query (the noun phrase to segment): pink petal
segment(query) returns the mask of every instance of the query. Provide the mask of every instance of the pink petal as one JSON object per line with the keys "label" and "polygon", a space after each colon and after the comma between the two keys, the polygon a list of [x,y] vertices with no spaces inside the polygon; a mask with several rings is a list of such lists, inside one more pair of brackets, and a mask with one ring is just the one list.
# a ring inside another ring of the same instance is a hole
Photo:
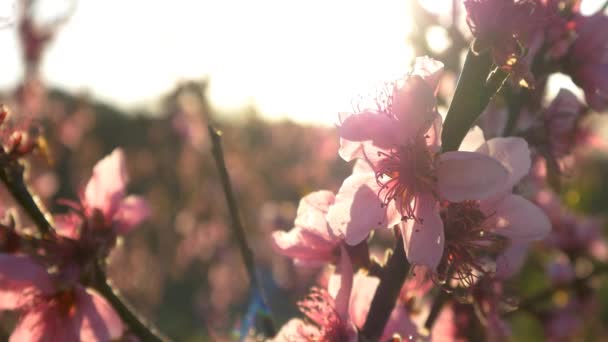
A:
{"label": "pink petal", "polygon": [[346,178],[338,192],[335,202],[328,210],[327,219],[331,229],[337,236],[343,236],[347,244],[351,245],[355,245],[366,239],[369,234],[373,229],[389,227],[399,222],[401,218],[392,201],[387,207],[383,207],[382,203],[379,199],[377,194],[379,189],[374,173],[355,173]]}
{"label": "pink petal", "polygon": [[440,114],[436,112],[431,126],[425,134],[427,144],[433,152],[437,152],[439,150],[441,143],[442,126],[443,122],[443,118]]}
{"label": "pink petal", "polygon": [[338,243],[328,241],[318,235],[299,227],[296,227],[287,232],[281,231],[273,231],[271,240],[274,248],[277,252],[285,256],[298,259],[302,261],[321,261],[328,262],[334,260],[333,252]]}
{"label": "pink petal", "polygon": [[349,316],[349,306],[353,284],[353,277],[354,275],[352,263],[344,245],[342,245],[340,255],[340,286],[335,296],[335,305],[336,311],[343,321],[347,323]]}
{"label": "pink petal", "polygon": [[523,244],[542,239],[548,235],[551,230],[551,224],[545,213],[538,207],[521,196],[512,194],[507,196],[494,208],[481,208],[487,212],[489,217],[486,221],[486,224],[497,233],[507,237],[515,244]]}
{"label": "pink petal", "polygon": [[127,233],[139,225],[148,218],[151,216],[151,210],[145,199],[139,196],[131,195],[122,200],[119,205],[113,218],[115,230],[118,234],[123,234]]}
{"label": "pink petal", "polygon": [[396,120],[392,119],[387,115],[370,112],[363,113],[350,115],[344,119],[338,128],[338,132],[340,136],[340,144],[339,155],[346,161],[350,161],[357,158],[368,160],[372,160],[377,159],[377,151],[389,149],[396,145],[400,140],[401,134],[396,124]]}
{"label": "pink petal", "polygon": [[471,128],[464,138],[458,150],[460,151],[473,152],[475,151],[482,145],[486,142],[483,130],[479,126],[475,126]]}
{"label": "pink petal", "polygon": [[427,83],[430,88],[434,90],[437,89],[439,81],[443,72],[444,66],[442,62],[433,59],[427,56],[417,57],[415,60],[412,74],[417,75],[423,78]]}
{"label": "pink petal", "polygon": [[509,174],[506,168],[497,160],[480,153],[457,151],[442,153],[437,167],[438,189],[442,197],[453,202],[459,202],[465,200],[477,200],[484,199],[497,194],[505,188],[505,185],[509,178]]}
{"label": "pink petal", "polygon": [[417,75],[413,75],[408,78],[400,85],[396,85],[393,94],[391,111],[398,120],[400,134],[401,132],[400,142],[407,142],[414,137],[425,133],[431,126],[435,118],[436,110],[436,99],[433,90],[425,80]]}
{"label": "pink petal", "polygon": [[32,297],[39,294],[50,294],[55,290],[51,279],[45,268],[27,256],[19,255],[0,254],[0,310],[11,310],[19,308],[25,305],[29,305],[34,298]]}
{"label": "pink petal", "polygon": [[122,149],[117,148],[112,153],[101,160],[95,165],[92,176],[85,188],[85,200],[88,206],[92,208],[97,208],[103,211],[104,215],[111,215],[118,205],[124,195],[126,184],[128,180],[125,161],[125,157]]}
{"label": "pink petal", "polygon": [[377,288],[380,281],[378,278],[369,276],[359,272],[354,278],[353,287],[350,300],[350,306],[349,310],[351,319],[357,327],[362,328],[364,324]]}
{"label": "pink petal", "polygon": [[495,276],[500,279],[506,279],[511,277],[519,271],[523,265],[527,257],[528,246],[526,245],[515,244],[508,247],[498,258],[496,262],[496,271]]}
{"label": "pink petal", "polygon": [[507,170],[509,174],[508,180],[503,186],[505,192],[510,192],[513,187],[529,172],[531,165],[530,151],[527,143],[524,139],[515,137],[510,137],[506,138],[495,138],[491,139],[477,149],[477,152],[490,156],[499,161]]}
{"label": "pink petal", "polygon": [[321,190],[308,194],[300,200],[294,225],[297,227],[302,227],[322,237],[326,240],[331,241],[332,237],[328,230],[327,222],[325,217],[329,208],[335,201],[335,196],[331,191]]}
{"label": "pink petal", "polygon": [[83,341],[106,341],[118,339],[122,336],[124,328],[119,316],[105,299],[94,291],[89,289],[76,288],[78,311],[77,315],[82,319],[80,329],[80,339]]}
{"label": "pink petal", "polygon": [[402,231],[404,239],[404,246],[407,258],[412,265],[422,265],[434,270],[440,261],[444,251],[444,227],[438,209],[438,204],[431,194],[424,194],[418,198],[415,216],[422,219],[421,223],[412,219],[407,220],[402,226]]}
{"label": "pink petal", "polygon": [[57,310],[57,306],[50,306],[45,303],[42,303],[28,311],[26,311],[19,321],[10,337],[10,342],[35,341],[55,341],[76,342],[80,341],[75,323],[73,319],[68,319],[61,313]]}

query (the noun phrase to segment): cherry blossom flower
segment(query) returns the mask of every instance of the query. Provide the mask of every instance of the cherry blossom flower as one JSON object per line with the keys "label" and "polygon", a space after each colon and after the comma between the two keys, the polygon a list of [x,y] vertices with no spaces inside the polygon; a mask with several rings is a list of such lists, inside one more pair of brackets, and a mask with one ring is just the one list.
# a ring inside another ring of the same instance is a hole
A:
{"label": "cherry blossom flower", "polygon": [[[459,151],[440,153],[440,143],[441,117],[437,111],[434,93],[443,67],[441,63],[426,57],[417,58],[411,75],[393,85],[387,101],[376,108],[349,115],[343,115],[339,131],[341,139],[340,156],[347,161],[359,159],[352,174],[343,183],[336,196],[335,203],[328,210],[327,218],[332,229],[342,233],[347,244],[354,245],[364,240],[372,229],[388,227],[401,223],[407,256],[411,263],[425,265],[434,268],[439,261],[444,242],[443,229],[438,206],[440,200],[458,201],[483,199],[494,195],[503,188],[508,177],[508,172],[500,162],[483,153]],[[433,255],[429,250],[437,250]]]}
{"label": "cherry blossom flower", "polygon": [[[340,262],[339,274],[332,275],[329,281],[328,290],[315,288],[308,297],[298,304],[312,324],[296,319],[289,321],[280,331],[274,341],[357,341],[357,330],[362,328],[367,317],[374,294],[379,283],[379,279],[360,272],[354,275],[350,258],[343,247]],[[380,341],[386,341],[395,334],[412,338],[419,337],[417,326],[410,319],[409,314],[404,306],[398,304],[393,311],[386,325]]]}
{"label": "cherry blossom flower", "polygon": [[277,231],[273,232],[272,237],[273,246],[278,253],[293,258],[299,265],[320,266],[328,262],[335,262],[339,253],[339,245],[342,240],[331,232],[325,217],[329,207],[335,200],[335,196],[331,191],[321,190],[309,194],[301,199],[297,211],[297,216],[294,223],[294,228],[287,232],[283,231]]}
{"label": "cherry blossom flower", "polygon": [[26,256],[0,254],[0,310],[17,310],[21,311],[21,316],[10,338],[10,342],[25,341],[108,341],[122,337],[123,327],[121,320],[106,300],[94,291],[78,285],[63,284],[58,278],[49,274],[45,268]]}
{"label": "cherry blossom flower", "polygon": [[113,236],[127,233],[146,219],[150,214],[150,209],[143,197],[131,195],[125,197],[125,192],[128,179],[126,168],[124,152],[120,149],[115,149],[112,153],[101,160],[95,165],[92,176],[85,188],[80,205],[72,204],[78,212],[56,217],[57,233],[63,236],[73,239],[83,239],[83,233],[89,234],[98,234],[103,231],[108,235]]}
{"label": "cherry blossom flower", "polygon": [[[445,230],[445,251],[441,257],[439,272],[443,274],[453,273],[455,279],[468,286],[472,285],[479,276],[496,272],[497,276],[508,277],[518,270],[526,254],[527,245],[533,241],[542,239],[550,232],[551,224],[543,211],[531,202],[521,196],[511,193],[514,186],[529,172],[531,165],[530,151],[526,142],[521,138],[495,138],[485,142],[475,129],[472,134],[468,134],[461,146],[461,150],[474,150],[498,160],[509,172],[508,180],[496,196],[478,201],[465,201],[457,203],[444,203],[441,214]],[[489,267],[489,263],[496,263],[496,268]]]}

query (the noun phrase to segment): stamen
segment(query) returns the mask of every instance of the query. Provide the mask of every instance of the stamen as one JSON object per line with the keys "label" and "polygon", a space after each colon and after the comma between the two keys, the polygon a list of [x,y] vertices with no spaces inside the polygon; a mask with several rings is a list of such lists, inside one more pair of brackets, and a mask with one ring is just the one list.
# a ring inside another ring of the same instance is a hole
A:
{"label": "stamen", "polygon": [[388,152],[382,151],[378,152],[378,156],[383,158],[378,168],[375,173],[377,183],[380,187],[378,194],[384,208],[392,201],[396,201],[396,205],[402,216],[403,221],[410,219],[418,220],[420,223],[423,218],[415,217],[415,211],[417,204],[417,197],[424,192],[429,192],[434,193],[436,181],[433,156],[426,145],[425,137],[420,138],[424,138],[405,145],[396,146]]}
{"label": "stamen", "polygon": [[507,246],[508,240],[504,237],[493,232],[486,224],[488,217],[480,210],[478,201],[465,201],[458,203],[450,203],[441,211],[441,217],[444,224],[446,245],[442,260],[438,268],[440,276],[444,278],[448,277],[459,282],[466,287],[470,287],[481,277],[492,273],[496,270],[489,266],[488,260],[493,261]]}

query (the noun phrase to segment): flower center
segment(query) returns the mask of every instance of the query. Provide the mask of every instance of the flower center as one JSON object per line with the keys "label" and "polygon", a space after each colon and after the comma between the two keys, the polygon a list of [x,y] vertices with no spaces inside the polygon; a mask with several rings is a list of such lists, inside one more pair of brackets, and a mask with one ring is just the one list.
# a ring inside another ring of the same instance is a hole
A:
{"label": "flower center", "polygon": [[375,173],[377,182],[380,187],[378,195],[382,202],[383,206],[387,206],[393,199],[402,216],[402,220],[411,219],[415,219],[416,198],[421,194],[426,192],[430,192],[434,193],[437,180],[435,172],[434,161],[434,156],[426,145],[425,137],[422,137],[409,144],[398,146],[392,149],[388,152],[378,152],[379,157],[384,157],[380,163],[378,169]]}
{"label": "flower center", "polygon": [[504,237],[495,233],[487,227],[486,221],[488,217],[481,211],[477,201],[465,201],[458,203],[450,203],[442,210],[441,215],[445,231],[445,250],[438,269],[438,273],[455,280],[468,287],[474,284],[477,278],[492,273],[494,269],[487,262],[493,262],[500,253],[506,248],[508,240]]}

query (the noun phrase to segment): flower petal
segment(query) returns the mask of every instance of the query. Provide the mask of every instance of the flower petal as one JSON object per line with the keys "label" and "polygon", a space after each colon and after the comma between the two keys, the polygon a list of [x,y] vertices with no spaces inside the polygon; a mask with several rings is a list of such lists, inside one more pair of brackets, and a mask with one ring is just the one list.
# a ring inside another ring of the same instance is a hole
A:
{"label": "flower petal", "polygon": [[88,206],[92,208],[97,208],[103,211],[104,214],[110,216],[117,207],[124,195],[125,189],[128,180],[124,152],[119,148],[113,151],[112,153],[101,160],[95,165],[92,176],[85,188],[85,200]]}
{"label": "flower petal", "polygon": [[117,233],[122,234],[127,233],[139,225],[148,218],[151,216],[151,210],[146,200],[139,196],[132,195],[125,198],[120,204],[114,216],[114,228]]}
{"label": "flower petal", "polygon": [[333,251],[338,244],[326,240],[318,235],[299,227],[296,227],[287,232],[283,231],[276,231],[272,233],[272,244],[276,251],[281,254],[288,257],[299,259],[303,261],[323,261],[328,262],[334,260]]}
{"label": "flower petal", "polygon": [[17,255],[0,254],[0,310],[10,310],[17,309],[25,305],[30,304],[36,294],[49,294],[53,292],[54,287],[50,277],[45,268],[27,256]]}
{"label": "flower petal", "polygon": [[511,277],[519,271],[523,265],[527,257],[528,245],[514,244],[510,246],[500,255],[496,261],[496,269],[495,276],[500,279],[506,279]]}
{"label": "flower petal", "polygon": [[546,214],[538,207],[526,199],[518,195],[507,195],[494,209],[481,209],[490,213],[489,217],[486,222],[497,233],[507,237],[515,244],[523,244],[542,239],[548,235],[551,230],[551,224]]}
{"label": "flower petal", "polygon": [[80,341],[77,328],[76,323],[73,319],[67,319],[62,317],[63,315],[57,310],[57,306],[50,306],[46,303],[40,303],[40,304],[25,312],[17,324],[10,337],[10,342],[33,341],[55,341],[76,342]]}
{"label": "flower petal", "polygon": [[81,341],[104,341],[115,340],[121,337],[124,329],[122,322],[117,314],[105,298],[94,291],[90,289],[77,288],[76,291],[78,310],[77,315],[81,316],[80,337]]}
{"label": "flower petal", "polygon": [[477,152],[490,156],[499,161],[509,172],[509,177],[507,181],[504,185],[504,191],[509,192],[529,171],[531,167],[531,162],[530,151],[527,143],[524,139],[516,137],[509,137],[505,138],[494,138],[489,140],[478,148]]}
{"label": "flower petal", "polygon": [[332,233],[336,236],[343,236],[347,244],[351,245],[355,245],[366,239],[369,234],[373,229],[389,227],[399,222],[401,217],[391,201],[388,206],[384,206],[378,197],[378,192],[379,188],[374,173],[354,173],[344,181],[336,196],[335,203],[328,209],[327,219]]}
{"label": "flower petal", "polygon": [[431,126],[435,118],[436,110],[436,99],[433,90],[425,80],[418,75],[413,75],[408,78],[400,85],[396,85],[393,94],[391,112],[398,118],[400,137],[400,142],[407,142],[414,137],[425,133]]}
{"label": "flower petal", "polygon": [[437,167],[438,189],[440,194],[446,199],[453,202],[459,202],[465,200],[477,200],[484,199],[497,194],[505,188],[505,185],[509,178],[509,174],[506,168],[497,160],[480,153],[455,151],[451,152],[442,153]]}
{"label": "flower petal", "polygon": [[483,130],[479,126],[475,126],[471,128],[462,141],[458,150],[463,151],[474,152],[482,145],[486,142]]}
{"label": "flower petal", "polygon": [[424,265],[434,270],[440,261],[444,251],[444,230],[443,223],[439,214],[437,202],[431,194],[423,194],[418,200],[415,214],[421,221],[410,219],[405,222],[402,226],[402,231],[404,239],[404,245],[407,258],[412,265]]}
{"label": "flower petal", "polygon": [[430,88],[434,90],[437,89],[439,81],[443,72],[444,67],[443,63],[427,56],[422,56],[415,59],[412,75],[417,75],[423,78]]}
{"label": "flower petal", "polygon": [[341,246],[339,272],[340,270],[340,286],[335,295],[335,307],[336,311],[343,321],[347,323],[349,316],[349,307],[352,289],[353,289],[353,279],[354,275],[353,266],[347,251],[343,244]]}
{"label": "flower petal", "polygon": [[340,145],[339,154],[346,162],[358,158],[371,161],[377,158],[378,150],[382,150],[389,149],[398,143],[401,135],[396,124],[395,120],[386,115],[372,112],[364,112],[350,115],[343,119],[338,129],[340,137]]}
{"label": "flower petal", "polygon": [[325,217],[329,208],[335,201],[335,196],[333,192],[325,190],[321,190],[309,194],[305,196],[300,200],[294,225],[297,227],[301,227],[322,237],[326,240],[331,241],[332,239],[329,233],[326,219]]}

